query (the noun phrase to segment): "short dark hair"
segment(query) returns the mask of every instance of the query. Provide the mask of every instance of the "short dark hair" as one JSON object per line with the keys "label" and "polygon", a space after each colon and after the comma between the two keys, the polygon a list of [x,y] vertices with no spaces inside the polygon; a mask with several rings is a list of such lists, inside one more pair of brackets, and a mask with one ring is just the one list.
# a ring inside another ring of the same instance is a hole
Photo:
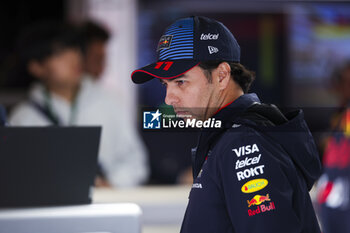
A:
{"label": "short dark hair", "polygon": [[83,50],[85,50],[87,46],[91,43],[95,41],[100,41],[105,42],[109,40],[110,36],[110,34],[105,28],[98,24],[94,22],[90,21],[85,21],[80,27],[80,31],[83,42]]}
{"label": "short dark hair", "polygon": [[211,74],[213,70],[217,68],[222,62],[225,62],[229,64],[231,69],[231,76],[234,81],[241,87],[244,93],[247,93],[252,83],[255,79],[255,72],[251,71],[246,68],[241,64],[236,62],[218,61],[205,61],[207,62],[202,62],[198,65],[204,72],[209,82],[211,82],[212,78]]}
{"label": "short dark hair", "polygon": [[17,49],[21,59],[24,64],[28,63],[31,60],[43,61],[43,60],[60,51],[67,48],[75,48],[80,49],[80,37],[77,28],[69,24],[61,22],[49,21],[44,22],[39,22],[29,26],[23,30],[17,42]]}

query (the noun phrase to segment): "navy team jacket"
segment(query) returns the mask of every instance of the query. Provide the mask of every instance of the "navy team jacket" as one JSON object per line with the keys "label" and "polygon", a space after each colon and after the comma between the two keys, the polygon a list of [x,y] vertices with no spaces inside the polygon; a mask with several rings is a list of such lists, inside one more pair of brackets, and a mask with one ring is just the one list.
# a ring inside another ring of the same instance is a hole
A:
{"label": "navy team jacket", "polygon": [[214,118],[222,121],[226,129],[216,130],[202,130],[196,151],[193,151],[193,164],[194,182],[189,197],[189,201],[181,229],[181,233],[316,233],[320,232],[308,191],[321,173],[321,165],[314,141],[304,120],[302,111],[296,111],[288,115],[283,115],[277,108],[272,105],[261,104],[256,94],[245,94],[217,113]]}

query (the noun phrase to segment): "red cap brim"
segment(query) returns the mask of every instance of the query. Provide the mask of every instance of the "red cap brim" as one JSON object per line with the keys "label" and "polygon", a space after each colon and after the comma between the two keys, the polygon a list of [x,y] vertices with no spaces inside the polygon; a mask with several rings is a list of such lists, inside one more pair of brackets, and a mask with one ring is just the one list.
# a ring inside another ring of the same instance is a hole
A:
{"label": "red cap brim", "polygon": [[182,75],[193,68],[199,64],[199,62],[198,61],[190,60],[174,60],[170,61],[159,61],[155,63],[146,66],[140,69],[135,70],[132,74],[131,77],[133,82],[137,84],[143,83],[150,80],[154,78],[165,79],[172,79],[178,77]]}

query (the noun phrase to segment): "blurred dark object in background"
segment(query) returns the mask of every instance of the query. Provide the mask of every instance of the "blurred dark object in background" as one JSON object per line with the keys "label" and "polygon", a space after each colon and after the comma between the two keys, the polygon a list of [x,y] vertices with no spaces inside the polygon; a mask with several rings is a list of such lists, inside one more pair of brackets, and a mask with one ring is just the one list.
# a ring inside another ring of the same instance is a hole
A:
{"label": "blurred dark object in background", "polygon": [[350,225],[348,220],[350,216],[350,61],[345,61],[333,72],[332,79],[332,86],[338,97],[339,107],[335,109],[333,115],[329,120],[328,128],[330,133],[324,135],[323,139],[320,144],[323,146],[323,163],[324,169],[323,174],[319,180],[317,188],[318,192],[318,197],[317,202],[319,211],[319,216],[323,226],[323,232],[326,233],[350,232]]}
{"label": "blurred dark object in background", "polygon": [[65,15],[65,0],[39,1],[32,1],[19,0],[15,1],[9,1],[2,5],[0,9],[0,27],[3,35],[0,38],[0,102],[8,109],[25,97],[25,92],[32,80],[32,78],[26,71],[23,64],[20,61],[16,52],[16,39],[24,28],[36,21],[49,20],[63,20]]}
{"label": "blurred dark object in background", "polygon": [[187,170],[191,165],[191,148],[195,147],[197,143],[198,132],[188,132],[184,131],[180,132],[161,132],[163,131],[155,132],[148,132],[145,130],[142,134],[145,143],[149,149],[151,171],[150,184],[174,184],[178,182],[179,175]]}
{"label": "blurred dark object in background", "polygon": [[0,8],[0,24],[2,31],[2,35],[0,39],[0,87],[27,87],[30,80],[23,79],[21,75],[17,75],[18,67],[14,68],[17,64],[18,60],[15,53],[16,43],[16,39],[24,28],[34,22],[44,20],[64,20],[64,0],[55,0],[51,1],[42,2],[18,1],[9,1]]}

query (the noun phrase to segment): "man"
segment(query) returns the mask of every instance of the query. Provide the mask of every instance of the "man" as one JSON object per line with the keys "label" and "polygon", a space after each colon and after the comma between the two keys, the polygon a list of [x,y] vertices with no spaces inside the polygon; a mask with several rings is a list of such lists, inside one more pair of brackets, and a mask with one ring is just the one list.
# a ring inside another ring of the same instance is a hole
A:
{"label": "man", "polygon": [[81,32],[83,41],[84,65],[84,70],[87,75],[91,78],[95,80],[99,80],[103,71],[105,67],[106,55],[106,45],[110,36],[108,31],[101,26],[91,21],[86,21],[81,27]]}
{"label": "man", "polygon": [[131,79],[136,83],[142,83],[155,77],[161,79],[167,89],[165,102],[173,106],[177,114],[189,116],[197,121],[212,118],[222,121],[222,128],[218,130],[203,129],[193,159],[194,184],[190,193],[188,205],[182,226],[181,233],[206,232],[270,233],[312,233],[320,231],[308,192],[321,171],[320,163],[314,142],[303,118],[302,111],[297,111],[285,116],[273,105],[261,104],[256,94],[246,94],[254,76],[240,64],[240,47],[230,31],[222,23],[203,17],[191,17],[178,20],[167,28],[158,45],[158,62],[134,71]]}

